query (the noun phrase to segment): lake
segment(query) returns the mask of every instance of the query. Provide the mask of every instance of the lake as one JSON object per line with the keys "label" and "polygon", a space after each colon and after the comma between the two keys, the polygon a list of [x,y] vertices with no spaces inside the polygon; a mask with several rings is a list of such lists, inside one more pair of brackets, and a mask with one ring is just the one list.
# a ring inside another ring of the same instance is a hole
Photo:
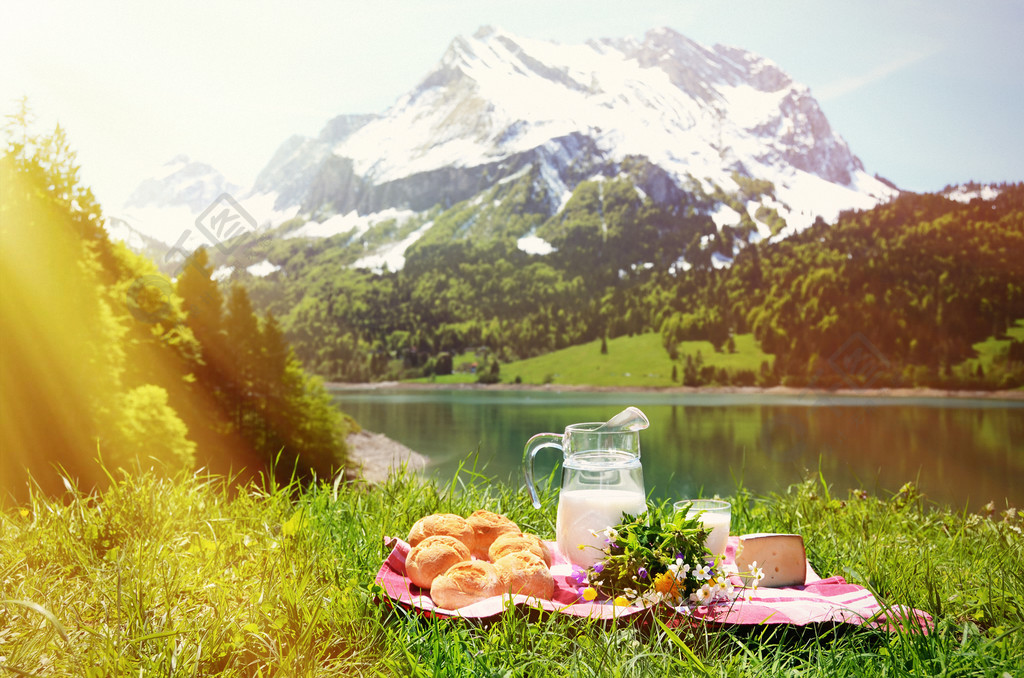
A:
{"label": "lake", "polygon": [[[429,473],[443,481],[450,480],[461,463],[472,464],[497,481],[523,486],[522,449],[530,436],[539,432],[560,432],[569,423],[605,420],[630,404],[641,408],[650,420],[650,428],[640,434],[646,489],[659,499],[733,492],[738,480],[756,494],[777,492],[819,470],[840,497],[858,488],[883,497],[895,492],[907,481],[914,481],[931,501],[974,510],[991,500],[1020,507],[1024,502],[1024,402],[963,398],[865,397],[812,394],[760,394],[409,389],[343,389],[331,391],[338,405],[368,430],[383,433],[430,458]],[[537,476],[547,477],[561,458],[557,450],[543,450],[537,457]]]}

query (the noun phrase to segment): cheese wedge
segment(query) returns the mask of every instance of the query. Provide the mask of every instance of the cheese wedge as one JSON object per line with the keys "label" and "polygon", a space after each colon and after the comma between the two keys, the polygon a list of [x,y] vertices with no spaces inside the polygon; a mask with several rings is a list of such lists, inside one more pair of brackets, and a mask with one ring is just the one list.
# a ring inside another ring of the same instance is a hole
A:
{"label": "cheese wedge", "polygon": [[803,540],[800,535],[788,534],[757,533],[740,536],[737,548],[736,567],[749,585],[753,581],[749,574],[753,569],[752,562],[764,572],[764,577],[757,585],[763,587],[772,587],[804,585],[806,575],[806,555]]}

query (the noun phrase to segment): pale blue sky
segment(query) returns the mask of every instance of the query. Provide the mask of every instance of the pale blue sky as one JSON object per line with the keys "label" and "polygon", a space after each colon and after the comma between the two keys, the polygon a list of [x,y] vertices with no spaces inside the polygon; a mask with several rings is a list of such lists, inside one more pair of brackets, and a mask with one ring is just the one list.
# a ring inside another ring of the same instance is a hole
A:
{"label": "pale blue sky", "polygon": [[27,94],[42,124],[64,123],[79,154],[84,180],[94,187],[101,201],[115,206],[155,167],[181,152],[210,163],[247,187],[280,143],[292,133],[315,134],[327,119],[341,113],[380,112],[429,72],[452,39],[488,23],[530,37],[576,43],[592,37],[642,36],[647,29],[666,25],[704,44],[724,43],[748,49],[769,58],[813,91],[831,122],[872,173],[877,173],[910,190],[938,190],[949,182],[1024,180],[1024,138],[1019,120],[1024,116],[1024,2],[1013,0],[860,0],[856,2],[824,0],[654,0],[646,2],[591,0],[443,1],[381,0],[374,2],[196,2],[118,3],[6,2],[0,18],[0,111],[10,112],[18,95]]}

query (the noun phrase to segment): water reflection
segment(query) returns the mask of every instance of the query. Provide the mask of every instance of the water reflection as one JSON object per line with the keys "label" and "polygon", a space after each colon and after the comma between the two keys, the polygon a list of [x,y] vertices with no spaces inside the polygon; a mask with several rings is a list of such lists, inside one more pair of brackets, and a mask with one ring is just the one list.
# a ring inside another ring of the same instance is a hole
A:
{"label": "water reflection", "polygon": [[[368,429],[385,433],[431,458],[431,471],[448,481],[460,462],[477,456],[484,473],[501,481],[522,485],[521,456],[525,441],[536,432],[560,431],[569,423],[604,420],[631,404],[643,408],[652,426],[640,436],[647,488],[660,497],[732,492],[738,480],[757,494],[778,491],[819,470],[843,497],[848,489],[860,488],[885,496],[909,480],[916,481],[931,500],[975,509],[990,500],[1024,504],[1024,404],[1017,402],[952,399],[877,399],[844,397],[701,394],[535,392],[507,391],[348,390],[334,392],[338,405]],[[537,473],[540,478],[556,469],[556,453],[538,458]]]}

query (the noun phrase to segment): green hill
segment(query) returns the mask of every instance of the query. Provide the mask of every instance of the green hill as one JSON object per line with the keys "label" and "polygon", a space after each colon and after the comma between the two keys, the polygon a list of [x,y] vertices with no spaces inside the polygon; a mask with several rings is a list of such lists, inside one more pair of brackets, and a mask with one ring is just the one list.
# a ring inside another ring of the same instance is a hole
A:
{"label": "green hill", "polygon": [[[531,358],[500,365],[500,379],[505,383],[583,385],[621,387],[669,387],[682,385],[686,355],[694,359],[700,353],[702,364],[715,370],[726,370],[732,383],[741,370],[757,375],[763,363],[772,364],[773,357],[761,351],[751,334],[735,335],[736,353],[716,352],[709,341],[685,341],[680,346],[680,359],[672,362],[662,344],[660,335],[653,333],[619,337],[607,340],[607,353],[602,353],[600,339]],[[477,381],[474,374],[458,371],[459,365],[479,361],[468,354],[456,359],[456,373],[412,380],[417,382],[462,383]],[[673,367],[677,376],[673,380]]]}

